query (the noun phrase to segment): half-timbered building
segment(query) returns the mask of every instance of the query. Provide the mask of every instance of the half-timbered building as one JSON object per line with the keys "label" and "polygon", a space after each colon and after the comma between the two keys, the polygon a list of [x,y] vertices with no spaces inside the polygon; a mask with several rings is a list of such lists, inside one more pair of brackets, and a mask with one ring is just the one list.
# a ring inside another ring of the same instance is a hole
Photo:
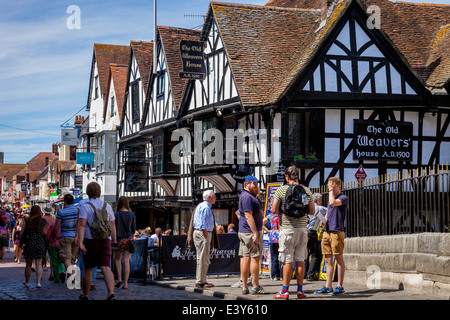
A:
{"label": "half-timbered building", "polygon": [[[450,158],[446,147],[450,141],[448,126],[450,64],[444,50],[449,45],[448,26],[450,22],[450,7],[439,5],[422,6],[406,3],[393,3],[386,0],[368,1],[350,0],[326,1],[273,1],[263,6],[211,2],[201,37],[205,44],[206,76],[204,80],[191,80],[188,84],[179,117],[179,126],[192,129],[199,120],[202,129],[193,133],[192,152],[197,142],[206,147],[204,132],[211,128],[220,129],[226,146],[226,129],[251,131],[257,135],[244,141],[245,159],[238,164],[236,155],[237,139],[234,143],[233,153],[235,162],[231,163],[214,156],[215,162],[194,165],[193,191],[198,197],[204,189],[213,187],[218,195],[218,205],[228,210],[229,223],[234,221],[233,211],[243,177],[251,172],[261,180],[263,190],[267,182],[283,181],[283,167],[294,164],[300,169],[302,182],[312,187],[319,187],[331,176],[339,176],[343,181],[355,180],[355,173],[362,165],[369,177],[429,165],[448,162]],[[268,156],[280,164],[278,172],[269,171]],[[382,11],[381,24],[376,18],[377,9]],[[408,14],[408,29],[402,24]]]}
{"label": "half-timbered building", "polygon": [[[119,194],[128,196],[147,213],[150,225],[181,229],[196,203],[200,202],[202,190],[213,188],[218,198],[215,207],[216,222],[222,224],[237,223],[234,213],[244,177],[251,173],[261,180],[262,190],[271,182],[284,181],[283,168],[293,164],[300,169],[302,182],[312,187],[321,186],[330,176],[339,176],[343,181],[355,180],[355,173],[362,165],[368,177],[441,163],[449,162],[450,59],[447,54],[450,48],[450,7],[443,5],[422,5],[384,0],[317,0],[313,1],[271,0],[264,6],[211,2],[201,33],[174,28],[158,27],[156,73],[150,75],[144,108],[133,116],[132,87],[128,88],[121,128]],[[197,37],[203,43],[205,71],[203,75],[187,80],[179,79],[182,68],[179,45],[181,40],[193,40]],[[179,160],[177,164],[171,154],[174,149]]]}
{"label": "half-timbered building", "polygon": [[127,76],[125,95],[123,103],[123,114],[119,131],[118,152],[118,159],[119,165],[118,169],[117,192],[118,196],[123,195],[127,196],[139,222],[144,218],[143,224],[148,225],[148,217],[149,209],[152,204],[152,193],[150,177],[151,173],[149,164],[150,158],[149,152],[150,150],[148,141],[140,137],[141,124],[143,117],[145,99],[149,85],[153,60],[153,41],[149,42],[145,41],[130,41],[131,52]]}
{"label": "half-timbered building", "polygon": [[94,181],[98,182],[102,188],[102,198],[103,200],[115,203],[117,191],[115,185],[117,175],[116,168],[116,136],[115,119],[119,114],[109,112],[105,112],[105,104],[111,103],[112,97],[120,99],[122,95],[122,86],[124,85],[117,75],[118,66],[128,65],[130,57],[130,50],[129,46],[103,44],[94,44],[87,104],[86,108],[89,112],[87,128],[80,137],[80,152],[95,153],[95,163],[81,165],[83,180],[83,192],[85,195],[85,189],[88,183]]}
{"label": "half-timbered building", "polygon": [[187,80],[180,78],[180,73],[183,69],[183,64],[180,52],[180,41],[199,41],[200,31],[181,28],[158,26],[157,31],[156,53],[157,55],[155,72],[151,76],[151,89],[148,90],[140,135],[149,142],[149,148],[151,172],[150,180],[152,185],[153,195],[153,204],[150,218],[154,225],[160,225],[163,220],[165,229],[169,225],[175,234],[183,233],[182,228],[187,231],[191,212],[194,204],[193,198],[190,154],[181,149],[178,160],[172,158],[171,153],[177,141],[171,141],[172,132],[178,128],[177,120]]}

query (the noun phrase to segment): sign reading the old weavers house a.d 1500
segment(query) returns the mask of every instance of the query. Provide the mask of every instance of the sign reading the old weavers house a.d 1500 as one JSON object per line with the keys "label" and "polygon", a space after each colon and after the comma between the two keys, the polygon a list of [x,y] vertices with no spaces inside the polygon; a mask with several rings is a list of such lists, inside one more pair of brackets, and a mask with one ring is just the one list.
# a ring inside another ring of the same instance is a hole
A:
{"label": "sign reading the old weavers house a.d 1500", "polygon": [[412,161],[412,144],[413,124],[409,122],[385,121],[354,120],[354,139],[353,160],[384,160],[407,161]]}

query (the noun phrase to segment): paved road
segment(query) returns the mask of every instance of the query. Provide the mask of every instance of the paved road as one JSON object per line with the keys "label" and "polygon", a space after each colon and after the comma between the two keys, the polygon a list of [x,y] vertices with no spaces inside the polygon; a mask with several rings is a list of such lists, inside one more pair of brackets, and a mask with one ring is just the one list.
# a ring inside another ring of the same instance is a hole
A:
{"label": "paved road", "polygon": [[[43,288],[36,288],[36,274],[33,272],[30,279],[30,287],[26,288],[22,283],[24,280],[24,273],[25,263],[22,258],[21,264],[17,264],[14,260],[12,252],[6,252],[6,258],[0,261],[0,300],[77,300],[82,291],[78,289],[69,290],[65,284],[58,284],[48,280],[50,274],[50,270],[43,272],[43,277],[41,283]],[[222,300],[219,298],[200,294],[193,292],[177,290],[149,284],[144,285],[142,281],[129,283],[129,290],[115,289],[115,295],[118,300]],[[90,299],[95,300],[105,300],[107,293],[101,272],[97,276],[97,281],[96,290],[90,292]]]}
{"label": "paved road", "polygon": [[[271,294],[258,296],[242,295],[241,289],[230,286],[238,280],[238,275],[231,276],[210,276],[208,280],[216,285],[211,289],[199,289],[194,287],[195,279],[191,278],[167,279],[151,283],[131,282],[128,290],[116,289],[115,294],[118,300],[235,300],[257,302],[272,300],[272,295],[281,289],[282,281],[273,281],[267,276],[261,276],[260,284]],[[30,289],[23,286],[25,262],[18,264],[14,262],[12,252],[6,254],[6,259],[0,260],[0,300],[77,300],[82,290],[77,289],[69,290],[65,284],[56,284],[48,280],[51,271],[44,271],[42,283],[42,288],[36,288],[36,278],[33,272],[30,281]],[[344,286],[347,293],[337,297],[329,295],[325,296],[314,295],[314,291],[318,290],[324,285],[324,281],[304,281],[304,291],[308,300],[417,300],[449,300],[445,297],[428,295],[419,292],[390,289],[384,289],[372,290],[360,285],[352,284],[348,278]],[[102,275],[97,274],[97,290],[91,292],[89,297],[93,300],[104,300],[106,296],[106,289]],[[293,279],[291,289],[291,300],[296,300],[296,285]]]}

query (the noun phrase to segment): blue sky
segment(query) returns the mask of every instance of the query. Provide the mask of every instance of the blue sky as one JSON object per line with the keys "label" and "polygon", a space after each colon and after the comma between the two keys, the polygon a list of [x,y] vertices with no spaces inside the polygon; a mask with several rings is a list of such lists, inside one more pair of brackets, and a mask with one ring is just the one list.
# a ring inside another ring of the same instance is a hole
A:
{"label": "blue sky", "polygon": [[[52,143],[60,141],[61,125],[76,114],[88,116],[86,112],[77,112],[85,106],[87,99],[93,43],[102,43],[128,45],[131,40],[153,40],[153,0],[116,1],[86,0],[0,0],[0,152],[4,152],[4,163],[26,163],[39,152],[50,151]],[[159,0],[158,5],[158,25],[191,28],[200,28],[203,22],[202,18],[185,17],[185,15],[206,15],[210,0]],[[73,13],[66,10],[73,4],[80,8],[80,29],[71,30],[67,26],[67,21]],[[269,0],[227,0],[226,2],[264,4]],[[421,2],[450,4],[450,0],[408,0],[408,2]],[[73,118],[68,123],[73,124]]]}

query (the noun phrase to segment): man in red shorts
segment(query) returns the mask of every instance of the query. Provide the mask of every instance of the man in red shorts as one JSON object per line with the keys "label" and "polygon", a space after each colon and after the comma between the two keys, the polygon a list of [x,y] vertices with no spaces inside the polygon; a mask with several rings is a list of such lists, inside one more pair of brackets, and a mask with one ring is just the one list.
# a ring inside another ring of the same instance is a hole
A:
{"label": "man in red shorts", "polygon": [[104,278],[107,289],[107,300],[116,300],[114,294],[114,276],[110,268],[111,254],[111,243],[117,243],[116,239],[115,218],[114,213],[110,205],[106,203],[106,209],[111,228],[111,236],[105,240],[94,239],[91,233],[91,227],[94,220],[95,213],[92,205],[98,210],[104,208],[104,202],[100,199],[101,191],[101,187],[97,182],[92,182],[87,185],[86,190],[89,200],[79,207],[79,221],[78,236],[80,249],[83,253],[84,270],[82,282],[82,295],[78,298],[81,300],[87,300],[92,279],[92,272],[95,267],[100,267]]}

